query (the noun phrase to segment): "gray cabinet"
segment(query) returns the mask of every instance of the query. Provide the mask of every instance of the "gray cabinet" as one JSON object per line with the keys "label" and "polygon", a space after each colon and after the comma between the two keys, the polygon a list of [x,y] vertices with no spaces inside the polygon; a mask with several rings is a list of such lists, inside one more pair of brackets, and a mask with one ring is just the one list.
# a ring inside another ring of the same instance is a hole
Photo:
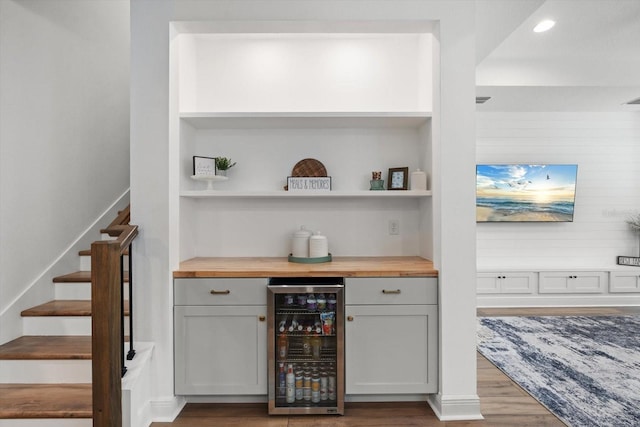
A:
{"label": "gray cabinet", "polygon": [[174,320],[175,358],[175,394],[180,395],[267,395],[267,366],[266,279],[176,279],[174,283],[175,295]]}
{"label": "gray cabinet", "polygon": [[424,394],[437,392],[438,329],[437,278],[347,278],[346,282],[345,363],[345,383],[347,395],[370,394],[388,395],[397,394]]}

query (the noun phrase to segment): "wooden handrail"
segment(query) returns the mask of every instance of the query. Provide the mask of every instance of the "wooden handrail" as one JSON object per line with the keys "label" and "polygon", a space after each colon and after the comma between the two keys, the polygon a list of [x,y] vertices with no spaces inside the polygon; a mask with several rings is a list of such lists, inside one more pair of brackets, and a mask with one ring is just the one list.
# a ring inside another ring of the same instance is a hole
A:
{"label": "wooden handrail", "polygon": [[130,220],[130,204],[126,208],[119,212],[117,217],[107,226],[107,228],[101,230],[101,233],[106,233],[113,237],[117,236],[120,234],[117,227],[124,225],[128,225]]}
{"label": "wooden handrail", "polygon": [[[113,240],[99,240],[92,243],[91,248],[92,334],[92,383],[93,427],[122,427],[122,383],[121,378],[125,369],[123,365],[124,344],[122,284],[123,269],[122,260],[123,256],[138,234],[138,226],[121,223],[129,218],[129,206],[102,232],[108,232],[110,236],[118,236]],[[130,285],[133,278],[129,277]],[[130,313],[134,309],[130,306]],[[130,250],[129,259],[132,255]]]}

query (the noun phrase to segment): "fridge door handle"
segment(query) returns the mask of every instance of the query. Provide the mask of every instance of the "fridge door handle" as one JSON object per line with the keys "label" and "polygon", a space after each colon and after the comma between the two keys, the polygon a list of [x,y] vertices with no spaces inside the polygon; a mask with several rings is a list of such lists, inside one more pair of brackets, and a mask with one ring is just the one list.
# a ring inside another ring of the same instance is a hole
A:
{"label": "fridge door handle", "polygon": [[382,292],[384,294],[400,294],[401,292],[401,290],[400,289],[392,290],[383,289]]}
{"label": "fridge door handle", "polygon": [[216,295],[230,294],[230,290],[218,290],[212,289],[209,294]]}

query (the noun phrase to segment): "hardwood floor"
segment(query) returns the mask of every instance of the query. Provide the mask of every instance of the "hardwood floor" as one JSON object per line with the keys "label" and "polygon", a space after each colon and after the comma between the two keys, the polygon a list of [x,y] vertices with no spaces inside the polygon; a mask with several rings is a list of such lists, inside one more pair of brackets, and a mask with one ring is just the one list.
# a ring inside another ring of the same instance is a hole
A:
{"label": "hardwood floor", "polygon": [[[200,427],[209,426],[232,427],[368,427],[395,426],[417,426],[426,427],[435,426],[458,427],[475,426],[479,427],[496,426],[542,427],[565,426],[562,422],[482,356],[478,353],[477,358],[478,368],[477,372],[478,388],[482,413],[485,419],[480,421],[467,421],[441,422],[425,402],[397,403],[346,403],[344,416],[268,416],[266,404],[188,404],[173,423],[153,423],[151,427]],[[542,309],[526,308],[504,309],[500,308],[478,309],[478,316],[608,315],[635,314],[640,313],[640,307],[614,307],[590,308],[546,308]]]}

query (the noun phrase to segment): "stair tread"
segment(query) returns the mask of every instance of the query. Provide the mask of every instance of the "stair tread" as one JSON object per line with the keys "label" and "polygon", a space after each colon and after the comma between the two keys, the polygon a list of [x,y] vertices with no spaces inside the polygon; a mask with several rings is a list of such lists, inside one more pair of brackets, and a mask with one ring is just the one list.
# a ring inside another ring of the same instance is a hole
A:
{"label": "stair tread", "polygon": [[92,389],[91,384],[0,384],[0,419],[35,418],[92,418]]}
{"label": "stair tread", "polygon": [[[71,273],[55,277],[53,280],[54,283],[91,283],[91,271],[79,271]],[[126,270],[124,273],[124,278],[125,282],[128,282],[129,278],[128,272]]]}
{"label": "stair tread", "polygon": [[[22,311],[20,315],[24,317],[47,316],[91,316],[92,313],[90,300],[54,300]],[[127,300],[125,300],[125,315],[129,315],[129,304]]]}
{"label": "stair tread", "polygon": [[0,360],[42,360],[46,359],[51,360],[86,360],[91,359],[91,336],[22,336],[0,346]]}

